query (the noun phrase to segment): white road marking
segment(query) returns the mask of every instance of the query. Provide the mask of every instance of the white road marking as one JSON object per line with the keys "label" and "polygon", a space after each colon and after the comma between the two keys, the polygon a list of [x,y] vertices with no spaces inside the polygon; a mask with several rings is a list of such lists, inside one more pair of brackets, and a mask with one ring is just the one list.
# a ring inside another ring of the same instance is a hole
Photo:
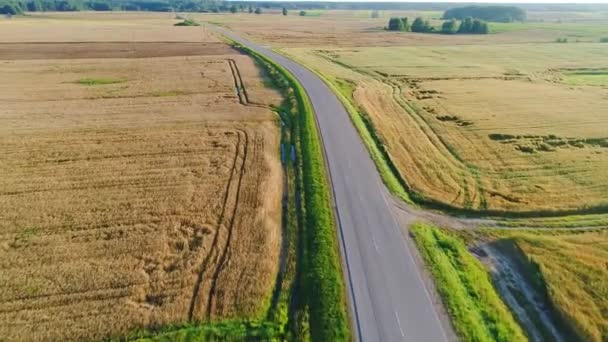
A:
{"label": "white road marking", "polygon": [[405,336],[401,326],[401,323],[397,312],[395,310],[394,312],[397,322],[402,338],[403,337]]}
{"label": "white road marking", "polygon": [[375,238],[372,234],[372,238],[373,244],[377,253],[380,254],[379,249]]}

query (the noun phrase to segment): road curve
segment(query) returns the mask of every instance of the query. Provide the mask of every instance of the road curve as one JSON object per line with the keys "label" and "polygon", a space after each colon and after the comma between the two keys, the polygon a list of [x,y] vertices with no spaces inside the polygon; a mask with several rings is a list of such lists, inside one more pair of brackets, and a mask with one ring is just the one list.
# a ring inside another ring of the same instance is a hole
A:
{"label": "road curve", "polygon": [[213,27],[216,31],[273,60],[291,72],[303,86],[311,100],[321,134],[332,184],[335,209],[337,216],[346,283],[348,287],[353,330],[359,341],[449,341],[434,303],[426,288],[409,246],[402,233],[389,203],[388,195],[375,166],[342,104],[319,77],[303,66],[267,48],[248,41],[223,28]]}

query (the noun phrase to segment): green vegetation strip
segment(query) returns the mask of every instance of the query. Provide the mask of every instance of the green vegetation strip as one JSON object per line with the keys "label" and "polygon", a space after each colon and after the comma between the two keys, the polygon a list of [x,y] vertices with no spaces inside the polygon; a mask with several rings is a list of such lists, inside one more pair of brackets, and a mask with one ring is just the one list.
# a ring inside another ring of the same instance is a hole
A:
{"label": "green vegetation strip", "polygon": [[438,228],[427,224],[417,223],[411,229],[415,241],[422,255],[434,278],[437,289],[451,317],[455,330],[463,341],[524,341],[528,339],[505,304],[501,299],[493,286],[491,278],[480,262],[469,253],[462,240],[450,235]]}
{"label": "green vegetation strip", "polygon": [[112,84],[123,83],[127,81],[126,79],[110,78],[82,78],[75,82],[82,85],[92,86],[99,85],[107,85]]}
{"label": "green vegetation strip", "polygon": [[308,303],[310,307],[310,332],[312,340],[319,341],[344,341],[350,338],[349,322],[346,307],[345,287],[343,280],[335,226],[331,204],[330,189],[326,172],[321,141],[317,129],[311,103],[305,91],[298,81],[285,69],[271,60],[243,46],[238,46],[260,61],[269,64],[285,78],[293,90],[293,95],[296,99],[298,110],[297,124],[299,139],[299,153],[302,169],[302,197],[304,225],[306,232],[306,274],[305,287],[308,293]]}
{"label": "green vegetation strip", "polygon": [[111,341],[130,341],[134,340],[142,342],[155,341],[223,341],[245,340],[250,339],[268,341],[281,341],[280,327],[271,322],[242,321],[236,320],[229,321],[204,323],[205,324],[194,324],[182,326],[166,326],[159,330],[135,332],[117,339],[111,339]]}

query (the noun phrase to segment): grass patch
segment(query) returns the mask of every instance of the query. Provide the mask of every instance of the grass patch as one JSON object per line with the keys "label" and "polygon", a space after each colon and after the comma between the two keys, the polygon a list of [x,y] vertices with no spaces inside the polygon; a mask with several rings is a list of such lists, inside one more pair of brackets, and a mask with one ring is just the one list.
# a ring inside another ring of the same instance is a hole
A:
{"label": "grass patch", "polygon": [[127,80],[123,78],[82,78],[75,82],[78,84],[89,86],[104,85],[123,83],[127,82]]}
{"label": "grass patch", "polygon": [[523,341],[527,339],[524,333],[505,304],[501,299],[493,286],[491,278],[480,262],[469,253],[463,241],[431,225],[417,223],[411,229],[416,243],[435,280],[435,283],[453,323],[455,330],[463,341]]}
{"label": "grass patch", "polygon": [[599,68],[597,69],[582,69],[570,70],[564,71],[563,76],[565,83],[573,85],[579,85],[602,86],[608,86],[608,68]]}

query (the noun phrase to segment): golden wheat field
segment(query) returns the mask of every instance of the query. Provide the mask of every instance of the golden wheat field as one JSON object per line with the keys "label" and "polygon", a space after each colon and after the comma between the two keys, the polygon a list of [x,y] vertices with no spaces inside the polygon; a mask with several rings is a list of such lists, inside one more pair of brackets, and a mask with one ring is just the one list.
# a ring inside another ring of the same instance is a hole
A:
{"label": "golden wheat field", "polygon": [[[264,86],[265,77],[250,58],[211,38],[199,46],[152,42],[158,37],[148,37],[151,42],[97,43],[77,44],[28,44],[22,48],[0,43],[0,171],[0,337],[9,340],[90,340],[122,335],[136,329],[211,319],[257,317],[265,307],[278,271],[281,236],[282,173],[279,158],[279,130],[276,115],[267,106],[280,103],[280,94]],[[10,36],[10,28],[3,27],[0,40]],[[75,32],[74,41],[87,38],[83,32]],[[150,24],[154,33],[164,28]],[[171,19],[165,25],[172,31]]]}
{"label": "golden wheat field", "polygon": [[412,189],[434,200],[463,208],[519,211],[574,210],[605,206],[607,202],[608,120],[605,116],[608,96],[608,88],[584,84],[571,85],[566,76],[573,70],[594,70],[608,57],[601,43],[582,44],[562,46],[555,44],[483,45],[420,47],[313,49],[295,48],[283,51],[310,66],[340,88],[362,112],[369,117],[397,167]]}

